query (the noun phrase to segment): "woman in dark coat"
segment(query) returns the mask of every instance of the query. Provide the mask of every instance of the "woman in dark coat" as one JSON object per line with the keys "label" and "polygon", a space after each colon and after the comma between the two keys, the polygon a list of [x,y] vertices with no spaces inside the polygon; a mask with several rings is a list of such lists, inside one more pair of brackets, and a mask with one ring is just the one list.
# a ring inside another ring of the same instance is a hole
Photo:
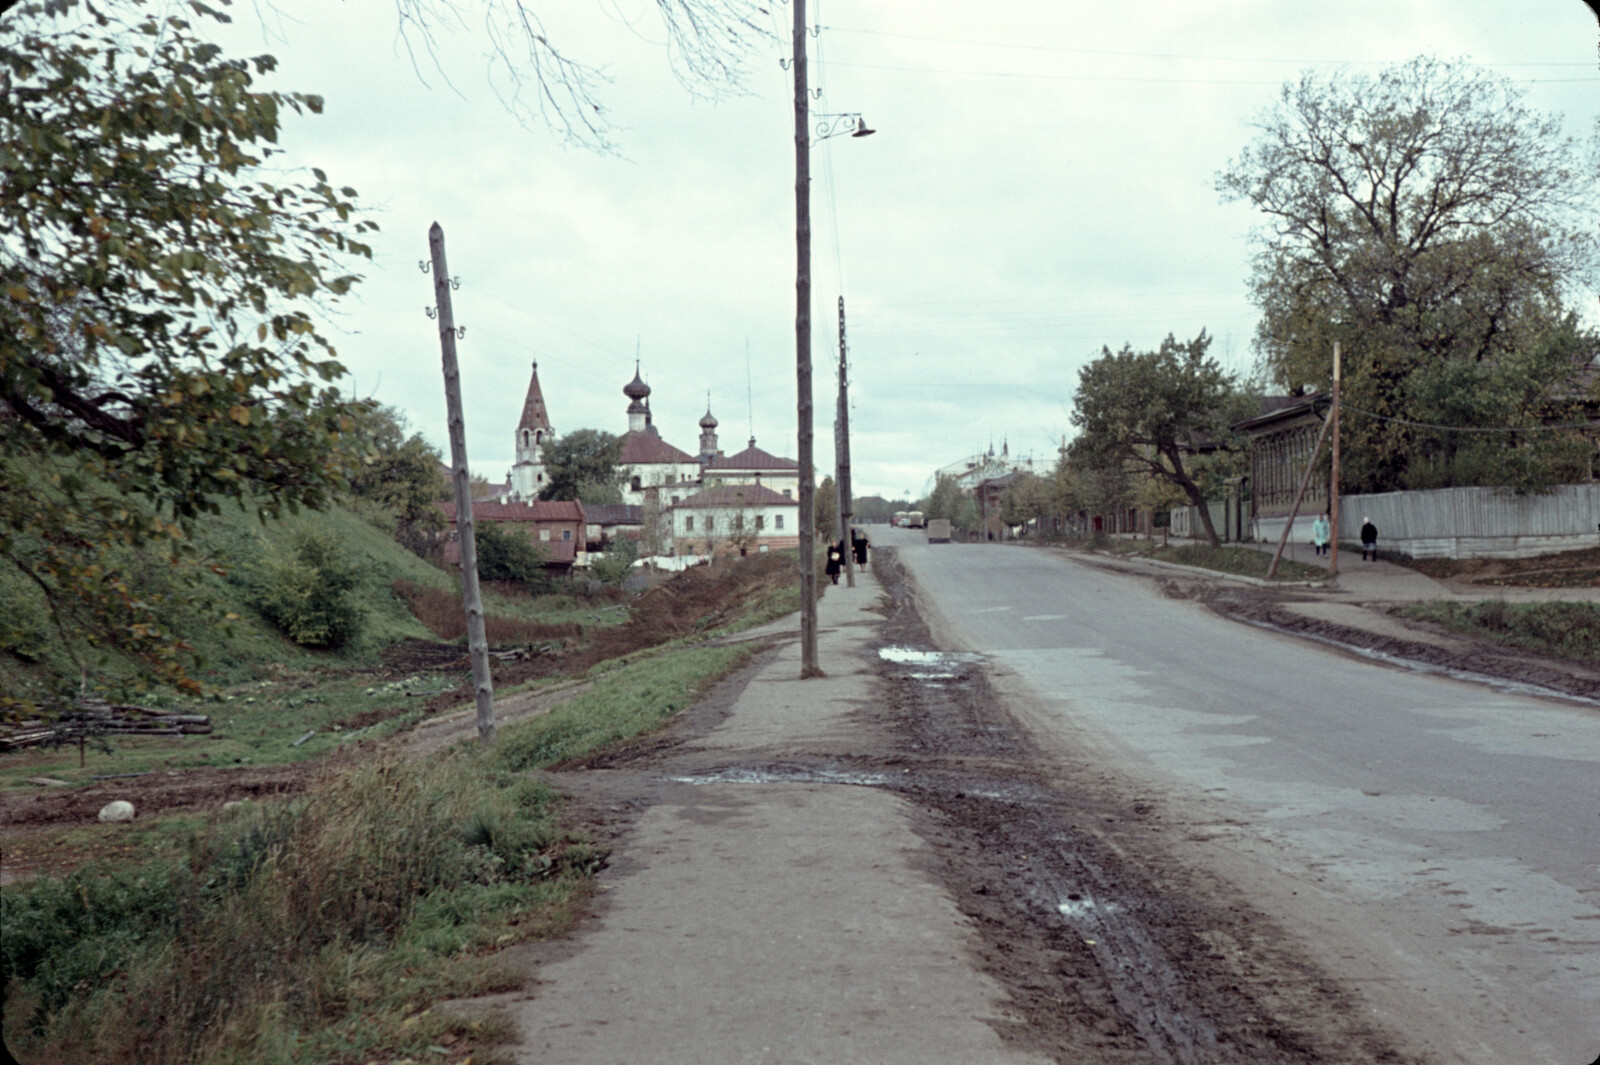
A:
{"label": "woman in dark coat", "polygon": [[835,543],[830,543],[827,551],[825,567],[825,573],[829,576],[831,583],[837,584],[839,575],[841,571],[843,558],[843,540]]}
{"label": "woman in dark coat", "polygon": [[1371,560],[1377,560],[1377,550],[1376,545],[1378,533],[1377,529],[1369,517],[1364,517],[1360,532],[1363,560],[1369,560],[1369,551]]}
{"label": "woman in dark coat", "polygon": [[852,530],[852,546],[857,566],[864,571],[867,567],[869,542],[865,534],[859,530]]}

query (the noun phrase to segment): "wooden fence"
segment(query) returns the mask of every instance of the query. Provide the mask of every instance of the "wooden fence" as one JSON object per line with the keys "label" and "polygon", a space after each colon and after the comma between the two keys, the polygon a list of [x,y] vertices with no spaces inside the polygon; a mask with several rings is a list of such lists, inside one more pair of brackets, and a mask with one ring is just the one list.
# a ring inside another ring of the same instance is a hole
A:
{"label": "wooden fence", "polygon": [[[1340,503],[1340,541],[1356,543],[1364,518],[1370,518],[1379,531],[1379,546],[1417,558],[1516,558],[1600,545],[1600,483],[1562,486],[1547,493],[1518,495],[1505,488],[1459,488],[1344,496]],[[1253,537],[1258,540],[1276,542],[1283,529],[1284,517],[1254,519]],[[1292,540],[1308,540],[1314,513],[1302,513],[1297,519]]]}

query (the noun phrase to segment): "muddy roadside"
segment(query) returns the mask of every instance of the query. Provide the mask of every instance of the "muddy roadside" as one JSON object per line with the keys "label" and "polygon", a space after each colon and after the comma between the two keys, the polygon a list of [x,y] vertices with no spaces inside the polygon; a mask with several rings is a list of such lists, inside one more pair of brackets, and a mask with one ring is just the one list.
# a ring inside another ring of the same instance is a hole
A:
{"label": "muddy roadside", "polygon": [[[875,662],[870,697],[850,712],[838,734],[773,739],[759,746],[730,749],[711,737],[738,698],[739,685],[761,667],[756,662],[654,740],[546,776],[575,799],[574,813],[613,848],[613,875],[624,876],[652,843],[633,832],[640,818],[687,781],[802,784],[881,789],[900,797],[911,828],[926,844],[915,867],[943,890],[972,928],[967,964],[1002,987],[1009,998],[991,1026],[1006,1046],[1055,1061],[1087,1064],[1148,1062],[1324,1065],[1414,1061],[1394,1034],[1370,1027],[1354,995],[1315,970],[1291,934],[1275,925],[1236,889],[1173,859],[1173,833],[1189,833],[1184,817],[1085,759],[1077,762],[1039,749],[989,685],[981,659],[935,651],[909,584],[886,549],[875,554],[874,573],[884,592],[881,621],[863,647]],[[525,958],[536,978],[541,965],[583,952],[584,928],[564,943],[530,948]]]}
{"label": "muddy roadside", "polygon": [[[1443,626],[1402,616],[1406,601],[1389,598],[1367,602],[1334,589],[1258,587],[1200,571],[1178,575],[1172,566],[1148,567],[1134,561],[1072,552],[1074,562],[1117,573],[1138,575],[1150,579],[1170,598],[1196,600],[1222,617],[1313,641],[1353,656],[1412,671],[1438,673],[1519,693],[1560,697],[1600,705],[1600,666],[1552,656],[1449,630]],[[1455,597],[1471,600],[1495,597],[1477,582],[1455,580],[1446,586]]]}

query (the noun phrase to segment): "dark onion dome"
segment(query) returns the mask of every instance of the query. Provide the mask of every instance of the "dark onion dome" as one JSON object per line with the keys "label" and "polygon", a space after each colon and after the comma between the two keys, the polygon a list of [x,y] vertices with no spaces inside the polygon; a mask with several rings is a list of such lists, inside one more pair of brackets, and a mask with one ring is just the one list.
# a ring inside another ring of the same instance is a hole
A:
{"label": "dark onion dome", "polygon": [[712,414],[708,406],[706,414],[700,419],[698,424],[705,429],[712,429],[718,426],[718,421]]}
{"label": "dark onion dome", "polygon": [[650,395],[652,389],[642,380],[637,365],[635,376],[631,382],[623,388],[623,393],[631,400],[641,400]]}

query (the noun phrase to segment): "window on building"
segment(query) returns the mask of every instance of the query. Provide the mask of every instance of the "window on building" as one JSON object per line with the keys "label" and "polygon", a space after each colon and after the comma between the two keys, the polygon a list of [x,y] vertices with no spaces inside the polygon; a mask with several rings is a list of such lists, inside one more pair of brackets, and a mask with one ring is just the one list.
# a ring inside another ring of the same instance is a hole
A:
{"label": "window on building", "polygon": [[774,530],[782,530],[784,526],[783,523],[783,515],[779,514],[774,516]]}
{"label": "window on building", "polygon": [[690,532],[694,531],[694,517],[688,514],[685,518],[685,522],[684,527],[686,531]]}
{"label": "window on building", "polygon": [[550,541],[550,529],[540,529],[540,541]]}
{"label": "window on building", "polygon": [[791,498],[791,489],[785,488],[783,491],[783,496],[786,498]]}
{"label": "window on building", "polygon": [[631,490],[636,492],[641,490],[641,478],[637,474],[631,477],[630,482]]}
{"label": "window on building", "polygon": [[755,528],[759,533],[764,527],[764,515],[757,515],[755,518]]}
{"label": "window on building", "polygon": [[562,532],[562,540],[565,542],[570,542],[572,538],[572,530],[568,529],[564,529]]}
{"label": "window on building", "polygon": [[680,497],[674,494],[671,498],[671,502],[674,506],[680,502]]}

